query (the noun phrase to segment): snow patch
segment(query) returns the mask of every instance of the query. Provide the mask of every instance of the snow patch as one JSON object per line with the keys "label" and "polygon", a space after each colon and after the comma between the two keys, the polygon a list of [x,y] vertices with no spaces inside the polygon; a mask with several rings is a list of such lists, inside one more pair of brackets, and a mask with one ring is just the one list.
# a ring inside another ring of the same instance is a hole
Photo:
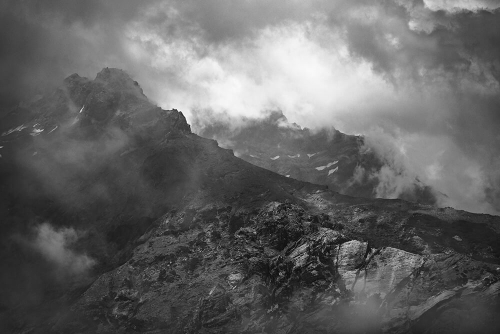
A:
{"label": "snow patch", "polygon": [[276,160],[280,158],[279,154],[278,156],[272,157],[271,160]]}
{"label": "snow patch", "polygon": [[257,158],[257,156],[250,154],[250,157],[255,158]]}
{"label": "snow patch", "polygon": [[10,129],[7,131],[2,133],[2,136],[6,136],[9,135],[14,132],[18,132],[22,131],[22,130],[27,128],[27,125],[26,127],[23,123],[23,125],[21,125],[17,127]]}
{"label": "snow patch", "polygon": [[338,171],[338,166],[333,169],[329,170],[328,175],[330,175]]}
{"label": "snow patch", "polygon": [[287,178],[291,176],[290,175],[286,175]]}
{"label": "snow patch", "polygon": [[43,133],[44,129],[40,129],[36,128],[29,134],[32,136],[38,136],[42,131]]}
{"label": "snow patch", "polygon": [[79,112],[79,113],[83,113],[82,112],[84,109],[84,105],[83,105]]}
{"label": "snow patch", "polygon": [[300,156],[299,152],[298,154],[292,156],[288,155],[289,158],[299,158]]}
{"label": "snow patch", "polygon": [[463,240],[457,235],[456,235],[452,238],[460,242]]}
{"label": "snow patch", "polygon": [[338,160],[334,161],[330,163],[326,164],[328,165],[316,167],[317,170],[320,171],[321,171],[334,165],[338,163]]}
{"label": "snow patch", "polygon": [[53,129],[48,132],[49,134],[56,130],[58,127],[58,125],[56,125]]}
{"label": "snow patch", "polygon": [[310,158],[315,155],[319,153],[317,152],[312,154],[308,154],[306,155]]}

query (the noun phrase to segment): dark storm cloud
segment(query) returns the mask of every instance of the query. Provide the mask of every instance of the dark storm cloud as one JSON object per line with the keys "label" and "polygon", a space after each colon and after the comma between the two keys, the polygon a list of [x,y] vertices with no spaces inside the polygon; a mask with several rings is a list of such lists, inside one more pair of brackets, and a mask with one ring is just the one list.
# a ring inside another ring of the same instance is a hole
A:
{"label": "dark storm cloud", "polygon": [[49,0],[45,1],[35,0],[20,1],[10,0],[0,5],[0,76],[3,82],[0,89],[0,108],[4,109],[12,106],[21,100],[28,99],[36,94],[43,93],[60,84],[63,78],[75,72],[86,75],[95,73],[106,64],[125,63],[117,54],[121,55],[120,36],[123,25],[135,16],[140,9],[141,3],[134,1],[103,1]]}
{"label": "dark storm cloud", "polygon": [[[387,75],[393,76],[403,73],[411,75],[413,79],[433,79],[418,73],[420,69],[430,70],[440,69],[453,74],[467,70],[471,63],[471,57],[479,60],[497,63],[497,65],[491,64],[493,68],[498,66],[498,57],[500,49],[499,33],[500,23],[500,10],[481,10],[473,11],[463,10],[451,13],[442,10],[438,11],[432,11],[424,5],[423,1],[404,2],[394,1],[372,2],[377,5],[367,7],[354,17],[345,17],[344,12],[331,12],[329,18],[332,26],[342,28],[350,51],[354,55],[370,61],[373,65],[374,69]],[[356,3],[343,9],[351,10],[358,7]]]}
{"label": "dark storm cloud", "polygon": [[[425,127],[425,131],[447,133],[453,136],[465,148],[481,143],[489,144],[496,139],[494,134],[500,121],[498,85],[500,77],[500,10],[459,11],[452,13],[441,11],[434,12],[424,7],[423,2],[417,0],[410,6],[405,7],[392,2],[384,2],[382,9],[388,20],[365,23],[357,21],[336,22],[345,28],[349,49],[353,55],[369,60],[375,70],[383,74],[396,85],[413,84],[417,89],[439,81],[450,86],[449,96],[452,115],[448,115],[445,110],[433,111],[446,115],[447,128],[442,121]],[[423,127],[418,125],[422,120],[420,113],[410,113],[398,118],[392,118],[393,122],[410,131],[422,131]],[[413,29],[408,24],[417,11],[419,20]],[[489,145],[496,150],[499,146]],[[397,43],[396,49],[391,43]],[[468,81],[468,85],[463,85],[464,81]]]}

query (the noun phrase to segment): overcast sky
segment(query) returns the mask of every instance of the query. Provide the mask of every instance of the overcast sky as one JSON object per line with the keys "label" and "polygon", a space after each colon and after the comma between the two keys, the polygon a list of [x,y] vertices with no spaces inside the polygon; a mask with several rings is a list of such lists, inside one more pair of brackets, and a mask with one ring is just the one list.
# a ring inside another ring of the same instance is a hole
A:
{"label": "overcast sky", "polygon": [[178,108],[190,119],[195,111],[201,116],[208,111],[230,117],[261,117],[266,110],[281,109],[289,119],[307,127],[333,126],[345,133],[366,135],[370,144],[389,160],[402,165],[408,172],[445,194],[440,204],[477,212],[500,213],[500,17],[500,1],[394,0],[381,1],[325,0],[177,0],[166,1],[86,0],[14,0],[0,2],[0,108],[4,108],[54,87],[65,77],[75,72],[92,79],[103,66],[123,68],[140,83],[148,97],[164,108]]}

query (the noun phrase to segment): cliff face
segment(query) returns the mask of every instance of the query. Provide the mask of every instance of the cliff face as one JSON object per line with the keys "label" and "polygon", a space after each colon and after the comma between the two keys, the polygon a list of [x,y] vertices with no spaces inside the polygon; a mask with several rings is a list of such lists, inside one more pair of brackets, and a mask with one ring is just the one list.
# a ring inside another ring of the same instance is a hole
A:
{"label": "cliff face", "polygon": [[120,70],[104,69],[94,81],[72,74],[56,92],[9,114],[2,122],[0,173],[2,191],[0,264],[1,290],[0,327],[4,332],[59,333],[73,332],[84,333],[144,332],[161,333],[310,333],[409,332],[450,333],[495,332],[499,331],[500,253],[500,218],[401,201],[356,198],[338,194],[322,186],[287,178],[241,160],[213,141],[194,135],[181,112],[161,109],[150,103],[136,83]]}

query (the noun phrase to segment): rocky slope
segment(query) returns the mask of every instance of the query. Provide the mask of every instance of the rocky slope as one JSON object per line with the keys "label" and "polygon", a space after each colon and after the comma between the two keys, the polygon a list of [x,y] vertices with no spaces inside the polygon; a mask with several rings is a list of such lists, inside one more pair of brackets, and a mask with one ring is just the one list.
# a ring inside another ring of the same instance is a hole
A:
{"label": "rocky slope", "polygon": [[[351,198],[321,186],[288,178],[236,158],[232,152],[192,133],[181,112],[162,110],[149,102],[137,84],[119,69],[104,69],[93,81],[72,74],[56,92],[9,114],[2,122],[0,177],[2,193],[0,267],[1,283],[0,329],[6,333],[333,333],[495,333],[499,331],[500,291],[500,220],[497,216],[480,215],[397,200]],[[51,253],[40,252],[42,224],[49,224],[61,235],[75,235],[60,244],[51,239]],[[85,256],[91,261],[84,271],[50,257],[54,250]]]}
{"label": "rocky slope", "polygon": [[271,112],[265,119],[245,120],[241,126],[234,129],[224,121],[215,119],[207,121],[198,117],[195,122],[201,136],[218,140],[223,147],[233,149],[240,158],[258,166],[268,169],[285,176],[312,183],[328,185],[329,189],[351,196],[374,198],[397,198],[424,204],[436,204],[436,192],[429,186],[424,184],[415,176],[398,190],[397,181],[392,182],[390,178],[403,178],[404,170],[385,159],[365,144],[365,140],[362,136],[346,135],[335,129],[325,129],[315,132],[288,121],[281,112]]}

